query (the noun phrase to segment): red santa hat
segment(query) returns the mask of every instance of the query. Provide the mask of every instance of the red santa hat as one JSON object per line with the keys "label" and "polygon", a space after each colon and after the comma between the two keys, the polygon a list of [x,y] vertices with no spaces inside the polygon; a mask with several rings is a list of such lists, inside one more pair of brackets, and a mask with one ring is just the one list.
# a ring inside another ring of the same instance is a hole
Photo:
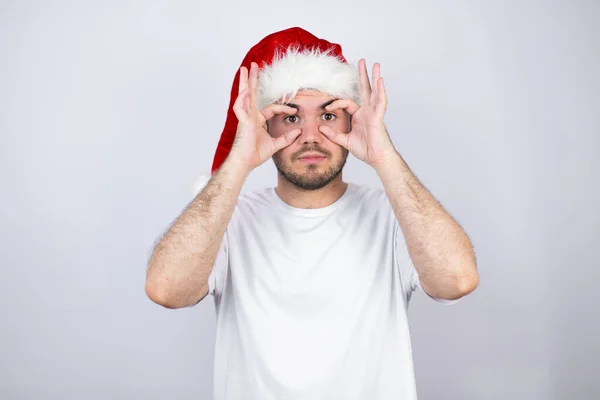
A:
{"label": "red santa hat", "polygon": [[207,183],[228,156],[235,137],[238,121],[232,108],[237,98],[240,75],[240,69],[243,65],[249,70],[252,62],[256,62],[259,67],[257,95],[257,106],[259,110],[275,102],[282,101],[291,101],[300,90],[316,90],[340,98],[349,98],[359,103],[360,99],[358,72],[356,68],[348,63],[343,55],[341,45],[317,37],[300,27],[294,27],[268,35],[250,49],[238,69],[233,81],[226,121],[214,156],[211,173],[201,175],[194,186],[194,194],[198,193]]}

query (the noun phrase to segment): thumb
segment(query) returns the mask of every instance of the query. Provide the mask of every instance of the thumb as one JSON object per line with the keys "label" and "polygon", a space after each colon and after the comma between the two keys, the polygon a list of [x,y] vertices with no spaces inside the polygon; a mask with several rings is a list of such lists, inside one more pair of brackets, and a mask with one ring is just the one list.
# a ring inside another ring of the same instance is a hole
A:
{"label": "thumb", "polygon": [[343,133],[339,131],[335,130],[328,126],[319,126],[320,132],[324,134],[328,139],[337,144],[348,150],[348,134]]}
{"label": "thumb", "polygon": [[284,134],[279,137],[274,139],[275,147],[275,152],[276,152],[292,144],[302,132],[299,128],[284,133]]}

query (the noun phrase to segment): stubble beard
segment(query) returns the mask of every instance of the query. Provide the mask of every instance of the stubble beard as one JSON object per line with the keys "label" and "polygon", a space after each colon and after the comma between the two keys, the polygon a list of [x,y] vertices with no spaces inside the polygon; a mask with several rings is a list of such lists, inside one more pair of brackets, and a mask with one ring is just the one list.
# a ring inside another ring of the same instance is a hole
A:
{"label": "stubble beard", "polygon": [[326,186],[340,175],[347,160],[348,154],[348,150],[342,149],[341,157],[337,163],[332,165],[323,172],[319,172],[320,164],[309,164],[304,167],[304,172],[299,173],[293,172],[290,163],[286,164],[279,153],[274,154],[272,158],[279,174],[287,181],[298,188],[304,190],[317,190]]}

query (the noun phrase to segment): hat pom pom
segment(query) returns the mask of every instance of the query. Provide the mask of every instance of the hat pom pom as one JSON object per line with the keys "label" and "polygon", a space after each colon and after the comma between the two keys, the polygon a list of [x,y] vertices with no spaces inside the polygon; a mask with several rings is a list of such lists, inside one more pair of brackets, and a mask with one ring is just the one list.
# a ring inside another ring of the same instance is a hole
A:
{"label": "hat pom pom", "polygon": [[212,177],[213,176],[209,173],[202,173],[195,181],[192,187],[192,193],[194,197],[198,195],[204,188],[208,183]]}

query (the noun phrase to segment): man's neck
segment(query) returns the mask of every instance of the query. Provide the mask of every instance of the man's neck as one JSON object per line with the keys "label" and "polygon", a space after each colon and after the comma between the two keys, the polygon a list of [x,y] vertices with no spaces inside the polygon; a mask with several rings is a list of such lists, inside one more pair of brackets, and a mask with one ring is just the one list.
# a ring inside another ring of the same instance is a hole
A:
{"label": "man's neck", "polygon": [[275,190],[278,196],[286,203],[292,207],[306,209],[315,209],[327,207],[337,201],[346,191],[348,184],[343,182],[341,175],[339,176],[323,188],[316,190],[303,190],[298,188],[290,183],[282,177],[278,177],[278,184]]}

